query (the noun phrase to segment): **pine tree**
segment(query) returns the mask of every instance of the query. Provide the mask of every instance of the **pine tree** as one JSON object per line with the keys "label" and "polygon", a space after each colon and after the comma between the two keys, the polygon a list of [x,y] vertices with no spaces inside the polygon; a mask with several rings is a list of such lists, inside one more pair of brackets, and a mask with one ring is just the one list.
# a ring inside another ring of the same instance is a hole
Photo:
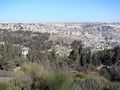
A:
{"label": "pine tree", "polygon": [[73,49],[70,54],[70,60],[71,58],[74,62],[75,61],[79,62],[80,57],[79,53],[77,49]]}
{"label": "pine tree", "polygon": [[50,61],[52,62],[56,62],[57,58],[57,55],[54,47],[50,54]]}

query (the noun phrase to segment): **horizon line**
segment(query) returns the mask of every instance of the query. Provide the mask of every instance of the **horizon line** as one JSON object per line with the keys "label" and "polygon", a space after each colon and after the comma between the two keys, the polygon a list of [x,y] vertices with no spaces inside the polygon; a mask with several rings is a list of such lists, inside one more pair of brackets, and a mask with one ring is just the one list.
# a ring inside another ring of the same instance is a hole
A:
{"label": "horizon line", "polygon": [[90,21],[86,22],[88,21],[82,22],[77,22],[79,21],[73,22],[61,22],[63,21],[57,22],[53,22],[55,21],[51,22],[47,21],[49,22],[0,22],[1,23],[120,23],[120,22],[116,21],[117,22],[113,22],[109,21],[111,22],[107,21],[102,21],[104,22],[100,21],[94,22],[95,21]]}

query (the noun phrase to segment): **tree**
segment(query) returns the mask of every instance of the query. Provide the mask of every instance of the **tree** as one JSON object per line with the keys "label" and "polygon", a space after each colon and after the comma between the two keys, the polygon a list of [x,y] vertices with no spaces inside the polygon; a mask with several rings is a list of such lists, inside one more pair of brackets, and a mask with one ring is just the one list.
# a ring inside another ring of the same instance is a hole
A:
{"label": "tree", "polygon": [[0,69],[2,69],[7,70],[12,68],[15,67],[15,62],[13,56],[13,49],[10,48],[12,48],[11,45],[7,44],[9,45],[1,45],[0,48]]}
{"label": "tree", "polygon": [[86,52],[86,63],[90,64],[91,62],[91,52],[89,50],[87,54]]}
{"label": "tree", "polygon": [[120,60],[120,46],[117,46],[113,48],[114,53],[115,53],[114,57],[114,61],[113,62],[115,63]]}
{"label": "tree", "polygon": [[99,61],[99,57],[97,53],[94,53],[92,56],[92,64],[95,66],[97,66],[101,64],[100,59]]}
{"label": "tree", "polygon": [[70,59],[74,60],[72,61],[77,61],[78,62],[80,58],[80,57],[79,53],[77,49],[73,49],[71,52],[69,58],[70,56]]}
{"label": "tree", "polygon": [[84,54],[83,52],[80,58],[80,64],[81,66],[85,66],[86,62],[85,56],[85,52]]}
{"label": "tree", "polygon": [[79,48],[82,50],[83,45],[81,41],[75,40],[71,43],[72,48],[80,49]]}
{"label": "tree", "polygon": [[57,55],[54,47],[50,54],[50,61],[52,62],[56,62],[57,58]]}

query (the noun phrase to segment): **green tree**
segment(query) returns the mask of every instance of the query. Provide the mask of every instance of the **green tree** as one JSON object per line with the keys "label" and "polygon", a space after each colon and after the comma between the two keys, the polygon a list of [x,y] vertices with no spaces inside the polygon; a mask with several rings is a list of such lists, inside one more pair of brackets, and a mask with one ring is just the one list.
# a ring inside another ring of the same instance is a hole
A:
{"label": "green tree", "polygon": [[79,53],[77,49],[73,49],[70,54],[69,58],[73,60],[74,61],[80,62],[79,61],[80,57]]}
{"label": "green tree", "polygon": [[94,53],[92,56],[92,64],[95,66],[99,66],[101,63],[99,59],[99,57],[97,53]]}
{"label": "green tree", "polygon": [[54,47],[53,49],[50,53],[50,61],[52,62],[56,62],[57,58],[57,55]]}
{"label": "green tree", "polygon": [[115,63],[120,60],[120,46],[117,46],[113,48],[114,54],[115,52],[114,56],[113,63]]}
{"label": "green tree", "polygon": [[90,50],[87,54],[86,52],[86,61],[89,65],[91,62],[91,53]]}
{"label": "green tree", "polygon": [[82,50],[83,45],[82,42],[83,41],[75,40],[71,43],[72,48],[80,49],[79,48]]}
{"label": "green tree", "polygon": [[13,57],[13,50],[9,48],[11,48],[11,46],[9,45],[1,45],[0,48],[0,68],[6,70],[10,69],[14,67],[15,67],[15,63]]}

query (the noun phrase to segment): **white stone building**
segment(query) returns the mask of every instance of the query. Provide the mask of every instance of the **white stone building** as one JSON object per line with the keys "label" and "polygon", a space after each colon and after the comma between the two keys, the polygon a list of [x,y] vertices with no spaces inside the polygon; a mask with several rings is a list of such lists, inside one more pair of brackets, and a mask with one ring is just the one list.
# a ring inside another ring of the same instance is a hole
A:
{"label": "white stone building", "polygon": [[29,48],[25,47],[24,47],[20,49],[22,50],[21,51],[22,55],[26,57],[26,56],[29,52]]}

